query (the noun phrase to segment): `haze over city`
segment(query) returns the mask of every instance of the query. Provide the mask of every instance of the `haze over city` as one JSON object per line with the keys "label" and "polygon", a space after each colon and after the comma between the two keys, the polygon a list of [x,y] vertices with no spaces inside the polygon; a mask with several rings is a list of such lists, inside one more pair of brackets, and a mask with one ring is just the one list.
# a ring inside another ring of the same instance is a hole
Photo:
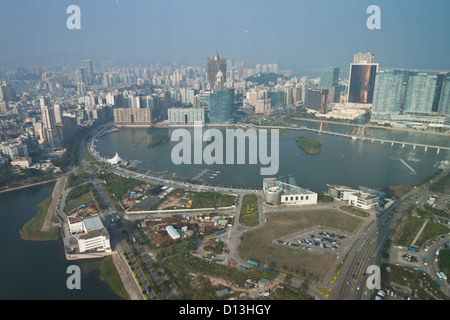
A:
{"label": "haze over city", "polygon": [[[450,296],[450,145],[450,1],[265,0],[223,1],[201,0],[32,0],[0,1],[0,215],[2,254],[0,266],[0,299],[83,300],[149,300],[147,309],[167,316],[194,315],[270,315],[299,310],[298,300],[448,300]],[[274,303],[280,300],[292,300],[291,305]]]}
{"label": "haze over city", "polygon": [[[450,29],[450,21],[447,16],[450,6],[449,1],[394,1],[257,1],[210,1],[200,0],[178,1],[45,1],[1,1],[0,6],[0,27],[3,33],[1,64],[14,65],[18,63],[50,64],[62,62],[78,62],[82,59],[91,59],[98,62],[106,60],[124,63],[172,63],[204,66],[204,57],[212,55],[216,49],[229,60],[243,60],[249,67],[265,61],[279,64],[279,69],[291,69],[294,75],[317,75],[320,69],[329,65],[340,66],[342,72],[348,72],[349,57],[355,52],[374,52],[381,68],[401,68],[428,71],[450,69],[449,55],[450,45],[442,32]],[[70,30],[66,28],[67,7],[74,4],[81,8],[81,30]],[[381,30],[369,30],[366,26],[366,21],[370,15],[365,10],[373,3],[381,8]]]}

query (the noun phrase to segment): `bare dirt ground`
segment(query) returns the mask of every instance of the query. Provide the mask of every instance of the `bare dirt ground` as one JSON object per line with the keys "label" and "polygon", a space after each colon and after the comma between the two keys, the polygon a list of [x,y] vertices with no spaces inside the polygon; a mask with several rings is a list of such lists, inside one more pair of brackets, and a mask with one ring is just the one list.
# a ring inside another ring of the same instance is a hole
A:
{"label": "bare dirt ground", "polygon": [[[258,297],[258,293],[264,291],[275,288],[279,283],[277,280],[271,281],[265,286],[260,288],[257,284],[255,287],[251,288],[245,288],[235,286],[232,282],[227,280],[215,277],[202,275],[203,277],[208,278],[211,283],[212,286],[223,286],[229,288],[231,291],[236,292],[244,292],[248,295],[246,296],[252,298],[256,298]],[[191,276],[196,277],[200,275],[194,273],[190,273]]]}

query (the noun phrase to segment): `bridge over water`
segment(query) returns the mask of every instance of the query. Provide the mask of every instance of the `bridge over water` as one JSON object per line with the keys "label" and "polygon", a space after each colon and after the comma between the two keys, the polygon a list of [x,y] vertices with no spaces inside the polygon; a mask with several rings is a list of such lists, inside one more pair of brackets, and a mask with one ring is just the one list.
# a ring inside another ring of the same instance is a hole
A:
{"label": "bridge over water", "polygon": [[387,143],[392,145],[397,144],[403,146],[412,146],[414,150],[417,147],[424,147],[425,152],[429,148],[436,149],[438,154],[441,149],[446,150],[450,150],[450,147],[434,145],[423,144],[419,143],[407,142],[392,140],[361,136],[348,134],[340,133],[329,131],[318,129],[314,129],[302,126],[297,128],[291,128],[292,129],[303,130],[321,133],[326,134],[343,137],[350,138],[354,140],[358,140],[374,142],[379,142],[382,144]]}

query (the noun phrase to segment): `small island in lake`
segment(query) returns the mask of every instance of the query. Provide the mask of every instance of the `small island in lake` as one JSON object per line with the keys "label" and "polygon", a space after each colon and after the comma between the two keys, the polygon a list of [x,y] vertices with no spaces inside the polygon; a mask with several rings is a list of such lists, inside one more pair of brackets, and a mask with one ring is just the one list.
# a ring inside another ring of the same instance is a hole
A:
{"label": "small island in lake", "polygon": [[309,154],[317,154],[321,152],[321,143],[303,136],[297,136],[296,139],[297,146],[306,153]]}
{"label": "small island in lake", "polygon": [[166,135],[157,135],[152,137],[150,142],[147,145],[148,148],[150,148],[154,147],[158,145],[161,145],[169,141],[171,139]]}

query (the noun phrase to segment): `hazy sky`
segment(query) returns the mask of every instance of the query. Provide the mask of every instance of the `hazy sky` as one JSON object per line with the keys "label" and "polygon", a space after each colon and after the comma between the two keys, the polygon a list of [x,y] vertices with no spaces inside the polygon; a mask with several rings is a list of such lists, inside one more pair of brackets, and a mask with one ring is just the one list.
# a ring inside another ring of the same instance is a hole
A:
{"label": "hazy sky", "polygon": [[[278,63],[279,69],[292,69],[295,74],[301,75],[330,65],[340,67],[344,77],[356,52],[372,52],[381,68],[397,68],[435,70],[450,70],[450,1],[446,0],[289,0],[220,0],[39,0],[0,0],[0,65],[29,61],[44,65],[53,61],[64,62],[92,59],[94,64],[101,60],[113,60],[137,63],[174,62],[206,66],[206,56],[212,56],[217,48],[220,55],[232,60],[244,60],[247,67],[253,67],[257,63]],[[81,10],[81,30],[69,30],[65,24],[70,15],[65,12],[69,5],[78,5]],[[370,15],[366,13],[368,5],[378,5],[381,10],[381,30],[369,30],[365,24]]]}

